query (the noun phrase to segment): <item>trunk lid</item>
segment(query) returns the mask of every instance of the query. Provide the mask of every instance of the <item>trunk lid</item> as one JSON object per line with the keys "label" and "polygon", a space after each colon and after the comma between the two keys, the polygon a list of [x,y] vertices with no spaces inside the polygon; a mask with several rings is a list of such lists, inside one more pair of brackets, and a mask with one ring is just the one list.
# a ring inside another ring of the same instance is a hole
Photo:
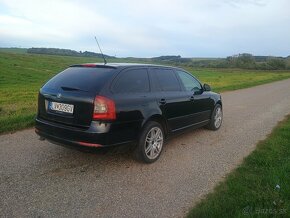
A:
{"label": "trunk lid", "polygon": [[114,71],[114,69],[107,67],[70,67],[57,75],[47,82],[40,90],[38,100],[38,117],[50,121],[67,125],[78,127],[88,128],[92,120],[94,105],[94,98],[104,85],[111,77]]}

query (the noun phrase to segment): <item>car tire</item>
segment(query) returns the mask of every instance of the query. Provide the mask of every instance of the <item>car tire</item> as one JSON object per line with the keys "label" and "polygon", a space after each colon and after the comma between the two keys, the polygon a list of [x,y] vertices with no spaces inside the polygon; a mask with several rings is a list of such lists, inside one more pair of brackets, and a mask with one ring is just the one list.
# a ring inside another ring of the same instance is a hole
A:
{"label": "car tire", "polygon": [[163,128],[161,124],[157,122],[153,121],[149,121],[144,127],[141,132],[137,145],[134,152],[135,158],[140,161],[147,163],[152,163],[156,161],[160,156],[161,155],[164,143],[165,137]]}
{"label": "car tire", "polygon": [[205,127],[211,130],[217,130],[221,127],[223,118],[223,114],[222,107],[220,104],[216,104],[212,113],[210,123]]}

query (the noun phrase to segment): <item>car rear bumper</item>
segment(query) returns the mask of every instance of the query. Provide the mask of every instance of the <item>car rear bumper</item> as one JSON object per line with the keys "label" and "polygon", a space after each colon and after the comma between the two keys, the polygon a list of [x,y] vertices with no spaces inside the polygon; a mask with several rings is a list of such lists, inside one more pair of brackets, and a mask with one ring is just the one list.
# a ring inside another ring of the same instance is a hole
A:
{"label": "car rear bumper", "polygon": [[103,147],[114,146],[127,143],[134,142],[136,138],[137,134],[138,124],[136,123],[127,125],[126,129],[126,124],[120,125],[116,124],[93,121],[89,128],[85,129],[68,126],[61,124],[37,118],[36,117],[35,131],[39,136],[52,142],[58,144],[69,145],[74,146],[97,147]]}

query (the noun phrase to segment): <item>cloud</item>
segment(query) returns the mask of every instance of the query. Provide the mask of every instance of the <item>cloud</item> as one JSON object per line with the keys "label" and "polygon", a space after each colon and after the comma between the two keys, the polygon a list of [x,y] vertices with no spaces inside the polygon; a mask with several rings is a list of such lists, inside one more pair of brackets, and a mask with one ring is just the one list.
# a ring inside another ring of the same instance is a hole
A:
{"label": "cloud", "polygon": [[238,7],[238,6],[251,4],[257,6],[266,6],[268,2],[268,0],[224,0],[225,3],[230,5],[234,7]]}
{"label": "cloud", "polygon": [[16,46],[21,45],[25,47],[39,46],[69,48],[79,50],[97,50],[93,36],[97,36],[105,52],[116,56],[154,56],[168,54],[179,54],[183,56],[225,56],[241,52],[251,52],[257,54],[290,55],[290,17],[288,12],[290,2],[286,0],[225,0],[221,1],[207,0],[202,1],[178,0],[167,1],[163,0],[149,0],[145,1],[133,0],[114,1],[76,0],[52,0],[48,1],[30,0],[23,1],[11,0],[0,0],[0,46]]}

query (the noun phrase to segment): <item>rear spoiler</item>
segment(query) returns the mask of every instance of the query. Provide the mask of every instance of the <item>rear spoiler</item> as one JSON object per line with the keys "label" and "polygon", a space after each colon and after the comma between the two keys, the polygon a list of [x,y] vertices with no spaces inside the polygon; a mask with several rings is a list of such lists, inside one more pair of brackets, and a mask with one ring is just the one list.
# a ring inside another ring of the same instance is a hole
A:
{"label": "rear spoiler", "polygon": [[91,64],[90,63],[86,64],[79,64],[68,66],[71,67],[85,67],[100,68],[107,68],[116,69],[116,67],[108,65],[95,64]]}

